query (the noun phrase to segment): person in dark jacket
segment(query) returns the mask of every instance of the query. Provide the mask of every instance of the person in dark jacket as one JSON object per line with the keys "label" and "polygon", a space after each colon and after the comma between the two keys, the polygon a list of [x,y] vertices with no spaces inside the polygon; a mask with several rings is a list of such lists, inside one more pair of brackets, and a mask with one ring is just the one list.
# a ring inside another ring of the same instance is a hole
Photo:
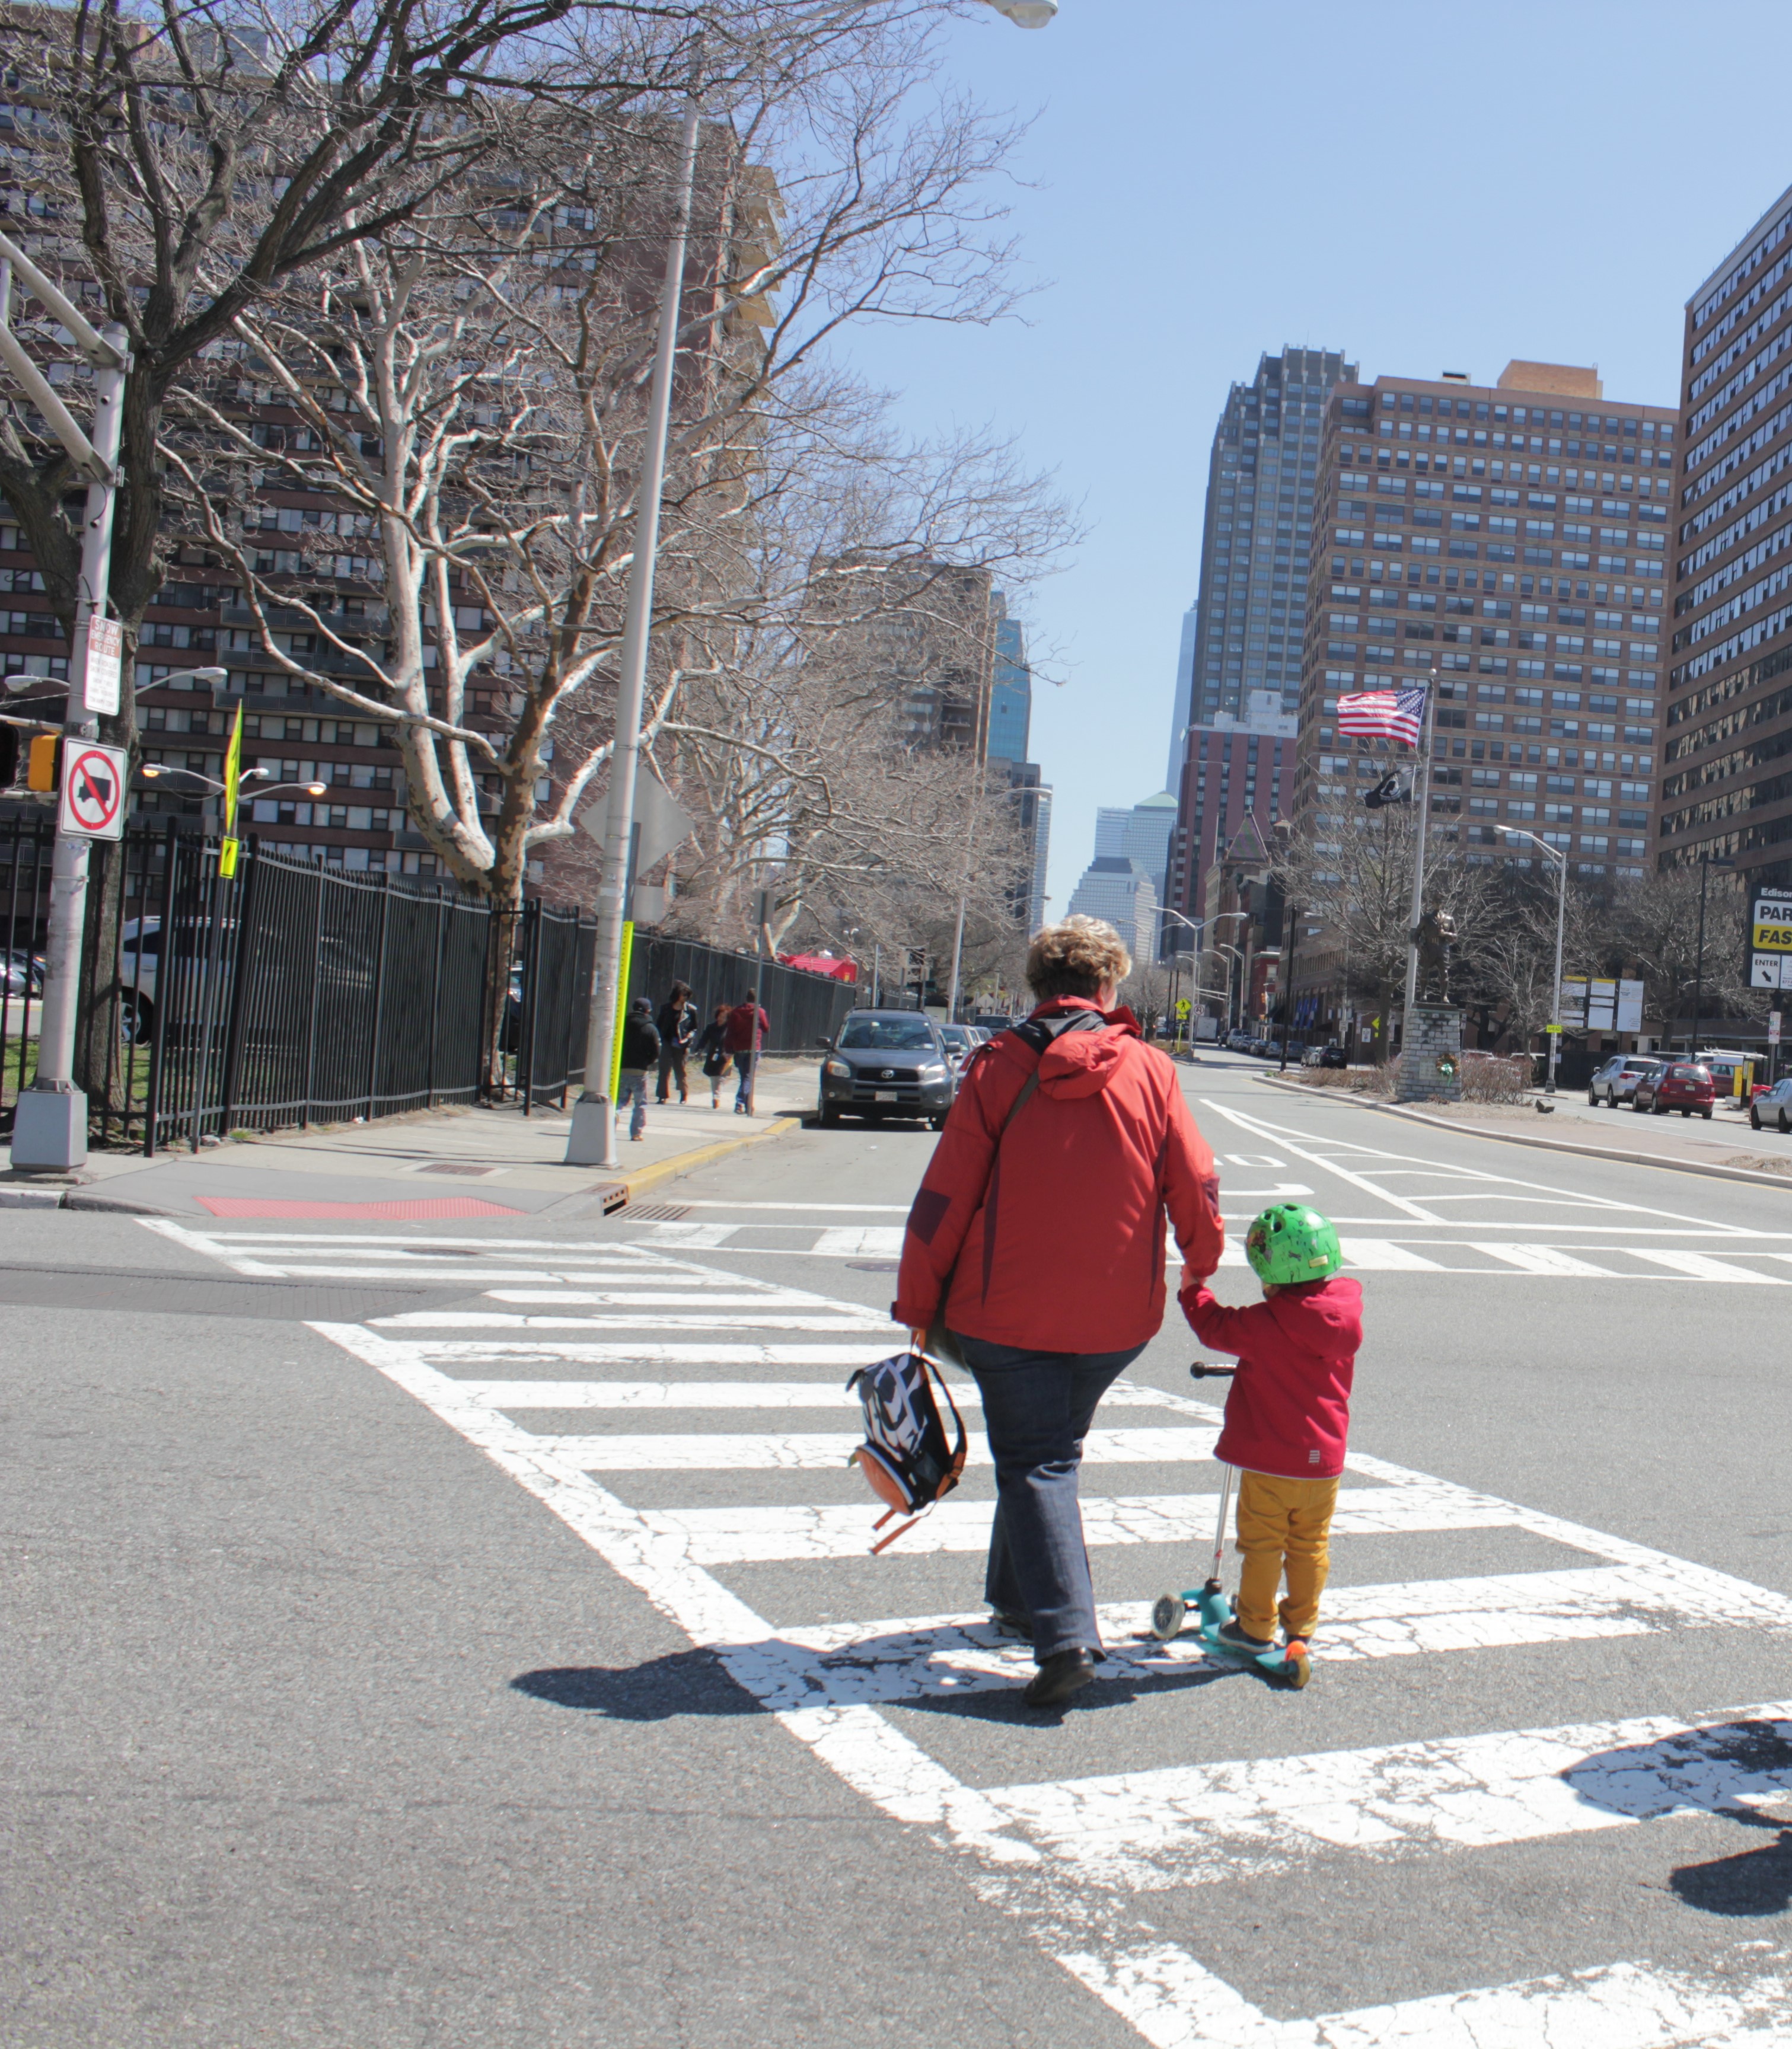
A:
{"label": "person in dark jacket", "polygon": [[719,1002],[714,1008],[711,1020],[705,1025],[694,1042],[695,1050],[700,1057],[702,1072],[711,1084],[711,1110],[719,1109],[720,1092],[728,1066],[727,1035],[729,1005]]}
{"label": "person in dark jacket", "polygon": [[1054,1707],[1089,1682],[1102,1654],[1077,1495],[1083,1444],[1102,1394],[1159,1330],[1165,1308],[1165,1210],[1188,1269],[1205,1274],[1217,1268],[1224,1243],[1213,1157],[1195,1126],[1171,1059],[1145,1044],[1131,1012],[1114,1005],[1131,958],[1110,924],[1074,915],[1034,938],[1026,974],[1039,1004],[1028,1019],[974,1054],[907,1222],[894,1316],[921,1335],[942,1316],[980,1388],[997,1487],[985,1595],[1002,1624],[1032,1638],[1037,1672],[1025,1691],[1029,1705]]}
{"label": "person in dark jacket", "polygon": [[697,1025],[697,1014],[687,984],[675,982],[655,1021],[660,1040],[658,1067],[656,1098],[659,1104],[668,1103],[671,1082],[675,1075],[679,1102],[687,1102],[686,1058]]}
{"label": "person in dark jacket", "polygon": [[629,1136],[633,1141],[642,1140],[646,1129],[647,1073],[655,1066],[661,1048],[660,1036],[653,1022],[650,999],[643,996],[633,998],[623,1026],[620,1083],[616,1110],[619,1118],[624,1106],[632,1104]]}
{"label": "person in dark jacket", "polygon": [[[1280,1619],[1291,1651],[1304,1651],[1316,1625],[1329,1566],[1328,1536],[1347,1448],[1355,1359],[1362,1337],[1361,1285],[1339,1273],[1343,1258],[1335,1227],[1321,1213],[1292,1203],[1268,1208],[1252,1223],[1246,1254],[1263,1286],[1263,1301],[1242,1308],[1222,1305],[1201,1277],[1187,1277],[1179,1300],[1201,1342],[1239,1358],[1214,1457],[1241,1470],[1236,1529],[1243,1563],[1235,1618],[1218,1632],[1238,1648],[1256,1654],[1272,1648],[1275,1623]],[[1285,1570],[1288,1596],[1277,1607],[1276,1595]]]}

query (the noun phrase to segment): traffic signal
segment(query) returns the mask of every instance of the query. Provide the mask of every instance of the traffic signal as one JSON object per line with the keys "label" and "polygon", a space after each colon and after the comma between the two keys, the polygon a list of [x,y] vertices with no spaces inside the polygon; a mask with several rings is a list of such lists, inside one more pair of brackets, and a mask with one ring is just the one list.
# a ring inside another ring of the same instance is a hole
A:
{"label": "traffic signal", "polygon": [[33,735],[29,744],[25,787],[33,792],[53,794],[58,788],[63,735],[59,732],[44,732]]}

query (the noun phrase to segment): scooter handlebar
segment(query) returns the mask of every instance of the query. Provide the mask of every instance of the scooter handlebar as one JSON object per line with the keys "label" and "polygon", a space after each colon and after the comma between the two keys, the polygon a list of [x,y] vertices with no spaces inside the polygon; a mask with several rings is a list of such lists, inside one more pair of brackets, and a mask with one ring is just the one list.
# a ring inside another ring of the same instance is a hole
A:
{"label": "scooter handlebar", "polygon": [[1218,1367],[1198,1360],[1191,1364],[1189,1370],[1191,1378],[1198,1380],[1206,1378],[1230,1378],[1235,1374],[1237,1368]]}

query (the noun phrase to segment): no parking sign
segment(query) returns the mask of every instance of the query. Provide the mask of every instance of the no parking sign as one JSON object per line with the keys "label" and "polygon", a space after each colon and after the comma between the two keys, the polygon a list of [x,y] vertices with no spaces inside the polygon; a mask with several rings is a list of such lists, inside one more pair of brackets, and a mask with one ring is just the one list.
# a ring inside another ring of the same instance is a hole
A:
{"label": "no parking sign", "polygon": [[126,751],[72,740],[64,743],[58,830],[64,834],[117,841],[123,828],[127,756]]}

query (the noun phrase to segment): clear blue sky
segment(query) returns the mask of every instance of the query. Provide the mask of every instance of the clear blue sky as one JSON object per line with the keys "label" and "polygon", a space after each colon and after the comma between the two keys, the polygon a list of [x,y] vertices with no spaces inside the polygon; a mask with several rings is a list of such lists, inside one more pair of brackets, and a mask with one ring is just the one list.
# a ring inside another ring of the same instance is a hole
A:
{"label": "clear blue sky", "polygon": [[1056,792],[1048,909],[1061,913],[1092,848],[1094,809],[1151,795],[1163,779],[1180,616],[1195,593],[1207,453],[1226,387],[1288,341],[1342,348],[1366,377],[1460,369],[1490,382],[1512,356],[1598,364],[1611,398],[1673,404],[1685,297],[1792,178],[1785,99],[1792,12],[1786,0],[1467,0],[1239,6],[1214,0],[1062,0],[1054,25],[1027,34],[991,13],[954,31],[954,67],[985,101],[1038,114],[1019,161],[1013,216],[1028,274],[1044,285],[1022,326],[861,335],[855,359],[903,398],[914,426],[994,421],[1081,504],[1091,532],[1070,567],[1026,601],[1029,628],[1066,681],[1036,690],[1032,751]]}

